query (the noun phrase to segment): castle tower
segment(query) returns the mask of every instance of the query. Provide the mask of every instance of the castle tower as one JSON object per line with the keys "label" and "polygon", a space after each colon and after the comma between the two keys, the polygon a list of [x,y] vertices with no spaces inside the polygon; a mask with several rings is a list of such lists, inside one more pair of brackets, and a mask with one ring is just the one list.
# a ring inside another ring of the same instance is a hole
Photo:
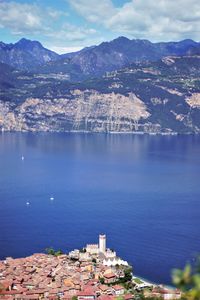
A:
{"label": "castle tower", "polygon": [[106,235],[105,234],[103,235],[99,235],[99,252],[101,253],[105,253],[106,251]]}

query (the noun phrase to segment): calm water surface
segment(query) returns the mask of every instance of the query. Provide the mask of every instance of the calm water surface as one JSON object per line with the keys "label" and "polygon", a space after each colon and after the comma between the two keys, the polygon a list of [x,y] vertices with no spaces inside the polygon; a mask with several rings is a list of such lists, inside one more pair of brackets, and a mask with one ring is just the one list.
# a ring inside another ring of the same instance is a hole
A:
{"label": "calm water surface", "polygon": [[[188,259],[192,260],[200,250],[200,137],[194,136],[175,136],[171,137],[120,135],[86,134],[36,134],[2,133],[0,137],[0,260],[7,256],[20,257],[43,251],[46,247],[51,246],[67,251],[84,246],[88,242],[97,242],[98,233],[107,233],[108,246],[117,250],[118,254],[131,263],[134,267],[135,273],[154,281],[170,283],[170,270],[174,267],[182,267]],[[49,200],[52,195],[55,201]],[[27,200],[31,205],[26,205]],[[21,160],[22,155],[26,158]]]}

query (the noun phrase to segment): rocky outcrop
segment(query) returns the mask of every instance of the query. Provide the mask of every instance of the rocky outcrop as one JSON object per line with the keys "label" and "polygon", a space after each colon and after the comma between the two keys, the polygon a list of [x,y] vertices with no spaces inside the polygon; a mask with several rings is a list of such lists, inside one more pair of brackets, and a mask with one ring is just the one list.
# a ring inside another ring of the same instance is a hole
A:
{"label": "rocky outcrop", "polygon": [[186,98],[187,103],[193,108],[199,108],[200,110],[200,93],[193,93],[191,96]]}
{"label": "rocky outcrop", "polygon": [[49,99],[45,100],[36,98],[30,98],[13,109],[9,103],[0,102],[0,127],[5,130],[56,131],[93,131],[98,132],[131,131],[138,131],[141,126],[144,126],[143,121],[147,119],[150,115],[144,102],[131,92],[128,96],[113,93],[105,94],[101,94],[94,90],[88,91],[72,90],[71,92],[73,99],[64,98],[56,99]]}

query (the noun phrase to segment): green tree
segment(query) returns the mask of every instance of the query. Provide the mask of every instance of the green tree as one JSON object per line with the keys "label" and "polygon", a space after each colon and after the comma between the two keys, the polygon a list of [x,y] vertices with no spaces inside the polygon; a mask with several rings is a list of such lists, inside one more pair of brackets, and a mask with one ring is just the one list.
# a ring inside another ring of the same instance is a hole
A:
{"label": "green tree", "polygon": [[45,251],[47,254],[51,255],[55,255],[55,249],[54,251],[53,247],[48,247],[50,248],[46,248]]}
{"label": "green tree", "polygon": [[46,248],[45,251],[48,255],[51,255],[58,256],[63,254],[63,251],[59,249],[60,250],[54,250],[54,248],[52,247],[48,247],[50,248]]}
{"label": "green tree", "polygon": [[100,277],[102,278],[99,278],[100,283],[102,284],[106,283],[105,282],[104,278]]}
{"label": "green tree", "polygon": [[122,278],[122,282],[125,282],[123,283],[127,282],[132,281],[132,268],[131,267],[127,267],[126,269],[125,267],[124,273],[124,277]]}
{"label": "green tree", "polygon": [[55,254],[53,255],[58,256],[63,254],[63,251],[59,249],[60,250],[55,251]]}

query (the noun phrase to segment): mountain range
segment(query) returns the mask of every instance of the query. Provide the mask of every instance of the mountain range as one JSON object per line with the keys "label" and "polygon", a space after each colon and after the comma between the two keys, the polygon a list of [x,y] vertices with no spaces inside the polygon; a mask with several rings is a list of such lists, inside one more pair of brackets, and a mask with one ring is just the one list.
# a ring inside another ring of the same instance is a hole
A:
{"label": "mountain range", "polygon": [[174,55],[181,56],[187,55],[200,54],[200,43],[188,39],[178,42],[169,42],[153,43],[147,40],[141,40],[135,39],[131,40],[125,37],[120,37],[109,42],[104,42],[99,45],[85,48],[80,51],[72,53],[60,55],[43,47],[38,41],[31,41],[23,38],[14,44],[6,44],[2,42],[0,44],[0,62],[16,67],[17,69],[31,71],[42,73],[61,72],[69,75],[72,80],[83,79],[93,76],[98,76],[110,71],[122,68],[133,62],[155,61],[162,58],[162,57]]}
{"label": "mountain range", "polygon": [[200,133],[200,44],[191,40],[185,40],[180,42],[160,43],[154,43],[144,40],[130,40],[124,37],[95,46],[89,47],[77,52],[59,55],[43,47],[39,42],[23,39],[15,44],[0,43],[0,129],[8,131],[65,131],[114,132],[121,132],[175,134],[180,133],[189,134]]}

